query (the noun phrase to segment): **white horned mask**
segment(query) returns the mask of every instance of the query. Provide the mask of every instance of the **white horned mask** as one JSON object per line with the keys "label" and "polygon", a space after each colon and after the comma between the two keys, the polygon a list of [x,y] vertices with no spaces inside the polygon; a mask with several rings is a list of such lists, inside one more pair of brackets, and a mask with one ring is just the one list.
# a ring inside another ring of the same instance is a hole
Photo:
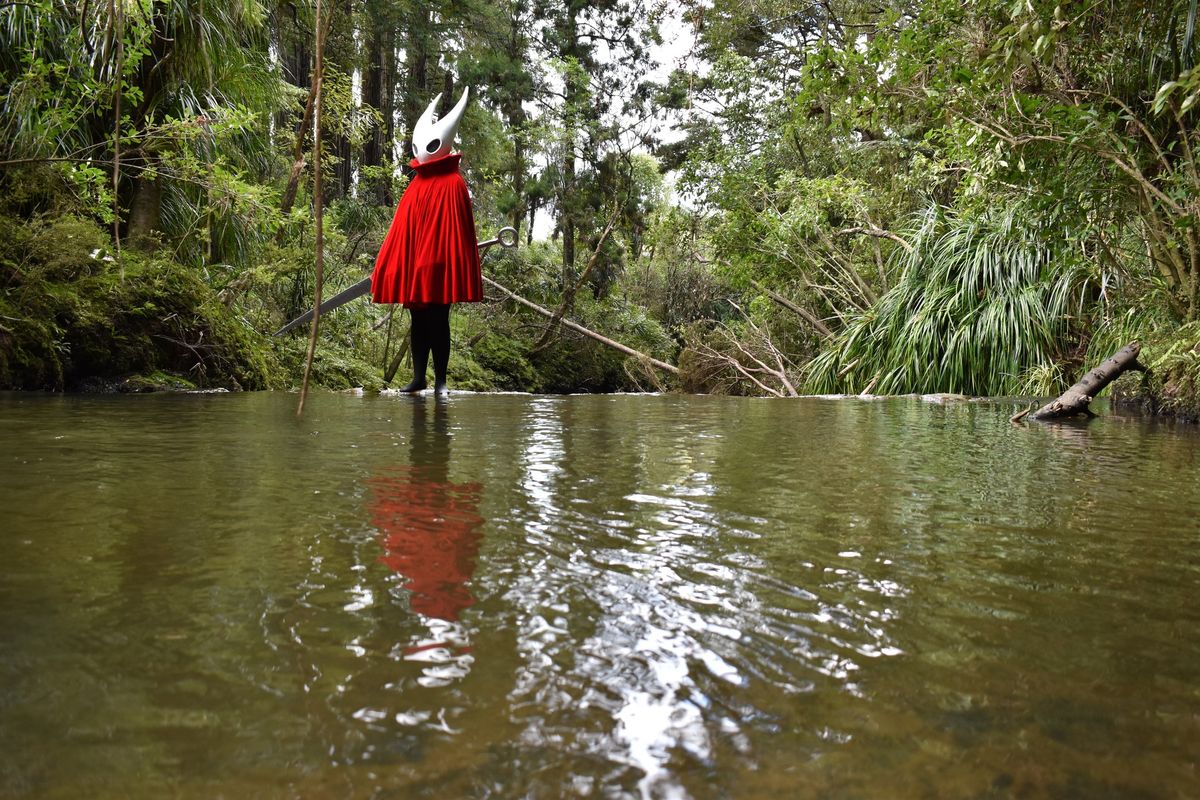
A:
{"label": "white horned mask", "polygon": [[415,125],[411,135],[414,155],[418,163],[424,163],[448,154],[451,149],[456,131],[465,111],[470,88],[466,86],[458,103],[443,117],[435,121],[436,109],[442,94],[438,94],[430,103]]}

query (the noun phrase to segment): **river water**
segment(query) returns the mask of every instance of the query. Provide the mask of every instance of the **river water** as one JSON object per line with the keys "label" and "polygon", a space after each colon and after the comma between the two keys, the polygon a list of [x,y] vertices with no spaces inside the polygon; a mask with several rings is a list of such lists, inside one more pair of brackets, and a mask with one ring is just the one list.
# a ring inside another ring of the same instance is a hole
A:
{"label": "river water", "polygon": [[0,395],[0,797],[603,798],[1180,798],[1200,795],[1200,436],[1196,429],[1107,414],[1087,425],[1011,425],[1006,403],[928,404],[913,398],[780,401],[715,397],[454,395],[449,399],[317,394],[297,421],[294,394],[79,396]]}

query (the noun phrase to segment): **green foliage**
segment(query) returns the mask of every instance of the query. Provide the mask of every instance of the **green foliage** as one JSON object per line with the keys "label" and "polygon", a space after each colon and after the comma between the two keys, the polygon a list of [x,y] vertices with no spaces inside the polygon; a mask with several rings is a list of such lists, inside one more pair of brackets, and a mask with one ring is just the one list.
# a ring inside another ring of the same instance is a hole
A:
{"label": "green foliage", "polygon": [[1153,411],[1171,414],[1194,420],[1200,419],[1200,323],[1191,323],[1180,326],[1171,317],[1161,299],[1155,300],[1152,292],[1139,304],[1112,315],[1097,326],[1095,335],[1089,343],[1086,362],[1080,369],[1080,373],[1097,365],[1129,342],[1138,342],[1143,346],[1139,359],[1149,370],[1148,374],[1126,373],[1113,385],[1112,394],[1119,399],[1134,399]]}
{"label": "green foliage", "polygon": [[475,346],[471,351],[472,360],[485,371],[483,376],[492,387],[507,391],[536,391],[543,386],[543,382],[529,356],[529,342],[518,339],[511,334],[507,335],[495,332],[489,332]]}
{"label": "green foliage", "polygon": [[104,231],[89,221],[69,216],[23,222],[0,216],[0,387],[61,389],[80,386],[94,378],[114,378],[159,370],[170,372],[195,385],[261,389],[271,384],[272,359],[261,336],[238,319],[194,273],[170,261],[129,254],[117,258]]}
{"label": "green foliage", "polygon": [[[809,368],[810,387],[820,391],[1051,392],[1120,345],[1115,321],[1130,307],[1150,342],[1160,340],[1200,310],[1200,237],[1196,87],[1195,1],[1140,4],[937,0],[914,8],[848,3],[764,16],[738,4],[719,2],[706,9],[701,41],[713,68],[688,84],[696,102],[705,104],[689,134],[683,179],[711,214],[713,235],[707,244],[723,274],[746,292],[752,286],[791,299],[834,330]],[[721,360],[745,361],[735,343],[751,352],[803,352],[795,332],[763,324],[761,311],[757,328],[735,319],[693,334],[699,373]],[[922,207],[940,221],[906,233],[905,219]],[[703,382],[746,388],[744,377]]]}
{"label": "green foliage", "polygon": [[977,395],[1001,395],[1017,392],[1029,378],[1031,368],[1047,368],[1060,360],[1087,291],[1086,274],[1072,257],[1067,244],[1023,216],[1017,207],[974,218],[933,210],[927,214],[915,236],[913,252],[902,257],[898,282],[872,308],[851,320],[810,366],[809,385],[816,393],[873,391],[878,393],[949,392]]}
{"label": "green foliage", "polygon": [[[407,131],[432,95],[471,85],[474,97],[459,137],[481,237],[508,223],[522,229],[521,251],[489,254],[484,271],[528,298],[596,330],[668,361],[687,344],[685,388],[788,395],[801,374],[820,391],[1050,393],[1133,337],[1160,367],[1148,390],[1176,398],[1194,391],[1190,331],[1200,312],[1200,78],[1197,0],[1145,3],[984,0],[935,0],[917,5],[686,0],[680,8],[697,41],[689,56],[660,83],[649,57],[660,13],[623,0],[456,3],[434,10],[411,0],[369,0],[336,7],[326,43],[323,108],[326,189],[325,290],[330,295],[366,276],[404,184]],[[299,380],[304,336],[262,337],[309,307],[314,283],[311,142],[299,125],[311,78],[314,8],[225,0],[100,3],[34,0],[0,5],[0,257],[0,380],[7,385],[63,387],[90,377],[148,376],[133,386],[164,385],[154,370],[185,374],[198,385],[292,385]],[[547,321],[506,301],[456,308],[451,381],[462,388],[568,392],[657,387],[637,362],[563,329],[537,350]],[[378,386],[405,319],[361,301],[323,319],[315,379],[330,387]],[[526,245],[525,233],[549,215],[554,240]],[[686,138],[663,147],[658,126],[670,114]],[[295,202],[280,208],[298,154],[303,158]]]}
{"label": "green foliage", "polygon": [[[533,349],[550,320],[509,302],[498,308],[489,306],[461,308],[466,321],[460,341],[471,331],[481,332],[468,354],[484,370],[482,377],[494,388],[516,391],[563,393],[632,390],[655,384],[636,360],[576,332],[560,327],[558,333],[541,351]],[[600,298],[586,292],[579,295],[567,318],[654,357],[670,361],[677,346],[659,322],[639,306],[613,293]],[[557,302],[560,250],[551,243],[537,243],[484,265],[494,279],[526,298],[553,307]]]}
{"label": "green foliage", "polygon": [[1018,377],[1013,390],[1015,395],[1030,397],[1039,397],[1052,396],[1061,392],[1070,384],[1061,362],[1042,362],[1029,367]]}
{"label": "green foliage", "polygon": [[[382,364],[370,363],[360,349],[346,345],[337,334],[337,330],[326,330],[314,355],[313,369],[311,380],[315,385],[334,390],[362,388],[369,390],[378,390],[382,388]],[[291,335],[273,341],[273,350],[282,372],[284,384],[287,388],[298,388],[302,380],[307,350],[307,337],[303,335]]]}
{"label": "green foliage", "polygon": [[249,262],[253,243],[260,241],[276,226],[257,180],[265,176],[273,165],[266,116],[281,109],[281,80],[268,55],[264,9],[258,2],[131,1],[105,5],[41,2],[9,4],[0,10],[6,24],[0,25],[0,105],[4,108],[0,157],[11,160],[59,159],[67,179],[97,218],[109,225],[122,216],[128,221],[128,233],[140,238],[155,231],[176,244],[175,255],[192,263]]}
{"label": "green foliage", "polygon": [[1200,323],[1190,323],[1177,329],[1166,332],[1148,342],[1144,349],[1143,359],[1151,372],[1150,380],[1154,382],[1156,390],[1153,394],[1154,400],[1159,409],[1195,420],[1200,418]]}

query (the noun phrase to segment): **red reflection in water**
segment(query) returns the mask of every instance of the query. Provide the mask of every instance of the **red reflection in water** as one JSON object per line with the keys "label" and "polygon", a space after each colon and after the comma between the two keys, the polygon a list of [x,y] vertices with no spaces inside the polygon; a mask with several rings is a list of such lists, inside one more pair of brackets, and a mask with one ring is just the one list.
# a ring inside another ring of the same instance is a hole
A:
{"label": "red reflection in water", "polygon": [[472,577],[481,543],[483,518],[477,513],[483,487],[477,483],[454,483],[448,480],[449,435],[445,428],[444,413],[436,410],[432,427],[426,426],[423,412],[416,413],[411,464],[390,469],[368,481],[372,494],[372,516],[385,552],[380,559],[387,567],[405,577],[412,610],[423,615],[454,622],[475,600],[466,585]]}

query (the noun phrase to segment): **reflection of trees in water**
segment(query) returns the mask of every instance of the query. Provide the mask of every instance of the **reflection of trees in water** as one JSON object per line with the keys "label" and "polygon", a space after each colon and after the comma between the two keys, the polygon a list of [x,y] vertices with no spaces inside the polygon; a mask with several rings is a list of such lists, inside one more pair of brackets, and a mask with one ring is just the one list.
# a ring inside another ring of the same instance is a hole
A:
{"label": "reflection of trees in water", "polygon": [[[801,592],[763,576],[767,538],[777,536],[768,519],[730,510],[725,493],[731,476],[721,465],[738,440],[722,428],[732,404],[715,401],[702,409],[665,398],[660,406],[632,419],[610,401],[592,400],[585,414],[575,401],[537,400],[531,404],[515,447],[523,500],[515,500],[510,512],[520,530],[525,553],[504,596],[513,607],[519,660],[509,706],[522,730],[516,741],[524,758],[554,755],[537,769],[539,786],[549,792],[575,774],[605,773],[605,785],[636,795],[657,796],[712,791],[687,779],[721,757],[748,758],[755,727],[776,725],[780,720],[764,710],[781,696],[849,689],[860,662],[896,653],[888,636],[894,595],[904,589],[856,569],[856,562],[842,558],[835,573],[811,570],[809,586]],[[764,478],[763,448],[752,452],[739,479],[751,484]]]}

